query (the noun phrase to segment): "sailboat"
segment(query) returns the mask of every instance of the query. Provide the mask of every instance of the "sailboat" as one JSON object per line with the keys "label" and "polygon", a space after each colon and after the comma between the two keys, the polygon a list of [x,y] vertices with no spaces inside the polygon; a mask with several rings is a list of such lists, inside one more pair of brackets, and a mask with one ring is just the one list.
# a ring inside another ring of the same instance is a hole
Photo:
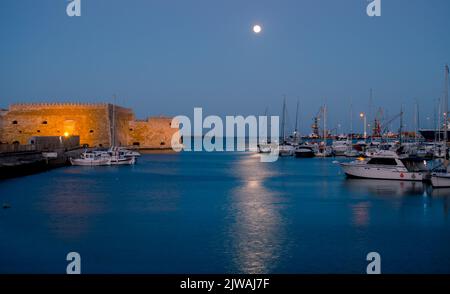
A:
{"label": "sailboat", "polygon": [[[449,160],[448,145],[447,146],[448,138],[448,133],[444,131],[444,148],[445,158],[442,164],[442,171],[433,172],[431,176],[431,181],[433,188],[437,188],[450,187],[450,173],[448,168],[449,164]],[[448,98],[449,76],[449,68],[446,64],[445,69],[444,104],[444,126],[447,130],[448,122]]]}
{"label": "sailboat", "polygon": [[327,116],[326,109],[326,105],[324,105],[322,109],[323,113],[323,123],[324,121],[323,128],[323,141],[320,143],[316,153],[315,154],[316,157],[329,157],[332,155],[332,151],[331,149],[327,144],[326,140],[328,136],[326,128],[326,114]]}
{"label": "sailboat", "polygon": [[359,157],[361,154],[361,152],[353,148],[353,105],[351,101],[350,106],[350,134],[351,135],[347,136],[347,149],[348,150],[344,151],[344,156],[349,157]]}
{"label": "sailboat", "polygon": [[[267,135],[266,138],[264,138],[258,137],[258,141],[257,148],[258,153],[271,153],[272,149],[272,148],[276,147],[267,139]],[[265,117],[267,117],[268,112],[267,107],[264,114]],[[268,121],[268,124],[270,124],[270,118]],[[268,125],[268,129],[270,129],[270,125]]]}
{"label": "sailboat", "polygon": [[292,156],[294,153],[294,146],[287,141],[285,134],[286,114],[286,98],[284,95],[283,106],[282,121],[282,125],[281,129],[282,131],[281,138],[281,142],[279,146],[279,156]]}

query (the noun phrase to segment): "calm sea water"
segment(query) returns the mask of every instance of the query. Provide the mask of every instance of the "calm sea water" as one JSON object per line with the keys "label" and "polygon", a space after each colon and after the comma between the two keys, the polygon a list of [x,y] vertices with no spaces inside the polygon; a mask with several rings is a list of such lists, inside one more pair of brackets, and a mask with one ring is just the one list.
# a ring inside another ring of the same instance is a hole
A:
{"label": "calm sea water", "polygon": [[0,209],[0,273],[65,273],[67,252],[74,251],[81,253],[82,273],[365,273],[367,263],[365,257],[368,252],[375,251],[381,254],[383,273],[450,273],[450,189],[434,190],[420,183],[346,179],[332,159],[308,159],[280,158],[276,163],[260,163],[258,155],[249,153],[144,154],[136,166],[106,167],[70,167],[57,169],[44,173],[0,182],[0,202],[12,205],[10,209]]}

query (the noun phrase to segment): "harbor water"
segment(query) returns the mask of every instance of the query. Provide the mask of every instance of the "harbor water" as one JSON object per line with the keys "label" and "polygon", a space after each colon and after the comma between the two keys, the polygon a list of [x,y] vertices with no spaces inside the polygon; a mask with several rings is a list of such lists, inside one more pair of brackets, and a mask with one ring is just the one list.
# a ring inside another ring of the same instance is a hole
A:
{"label": "harbor water", "polygon": [[81,254],[81,273],[366,273],[368,252],[378,252],[381,256],[381,269],[383,273],[450,273],[450,189],[434,189],[420,182],[407,182],[346,179],[335,160],[346,160],[334,158],[313,158],[309,159],[281,158],[273,163],[261,163],[258,154],[247,152],[194,152],[174,153],[169,152],[161,154],[143,154],[135,166],[85,167],[65,167],[29,176],[0,181],[0,203],[7,203],[10,208],[0,208],[0,273],[66,273],[66,253],[74,251]]}

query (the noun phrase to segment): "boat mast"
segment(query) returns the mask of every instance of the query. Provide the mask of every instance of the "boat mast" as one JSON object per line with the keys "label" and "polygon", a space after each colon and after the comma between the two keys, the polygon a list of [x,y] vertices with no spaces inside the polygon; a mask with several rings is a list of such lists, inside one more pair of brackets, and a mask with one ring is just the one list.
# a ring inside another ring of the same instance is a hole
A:
{"label": "boat mast", "polygon": [[415,113],[414,118],[415,128],[414,135],[415,143],[419,142],[418,141],[418,137],[417,135],[419,127],[419,108],[418,103],[416,98],[415,109]]}
{"label": "boat mast", "polygon": [[298,143],[298,121],[299,105],[299,98],[297,101],[296,116],[295,123],[294,140],[295,143]]}
{"label": "boat mast", "polygon": [[115,137],[115,106],[116,100],[116,96],[114,93],[113,97],[113,101],[112,114],[113,117],[112,118],[113,124],[112,122],[113,127],[112,136],[112,146],[110,147],[114,147],[115,145],[116,138]]}
{"label": "boat mast", "polygon": [[445,78],[444,97],[444,141],[447,146],[448,136],[447,132],[448,130],[448,81],[449,69],[448,65],[445,65]]}
{"label": "boat mast", "polygon": [[437,135],[437,139],[439,143],[442,143],[441,136],[441,121],[442,107],[442,103],[441,98],[438,98],[438,104],[437,121],[437,126],[438,130]]}
{"label": "boat mast", "polygon": [[[350,144],[347,144],[350,146],[348,146],[350,150],[349,151],[352,149],[353,137],[353,108],[352,99],[350,99]],[[348,135],[347,138],[349,137]]]}
{"label": "boat mast", "polygon": [[448,81],[449,75],[449,68],[447,64],[445,66],[445,77],[444,98],[444,142],[445,146],[444,151],[445,149],[445,154],[446,166],[448,165],[448,161],[449,157],[447,145],[448,137],[448,93],[449,79]]}
{"label": "boat mast", "polygon": [[[373,90],[374,89],[370,88],[369,101],[369,107],[368,116],[366,113],[367,119],[367,120],[371,125],[372,113],[373,95]],[[372,128],[372,133],[370,142],[372,143],[373,141],[373,130]],[[370,132],[370,127],[369,130]],[[373,129],[373,126],[372,127]]]}
{"label": "boat mast", "polygon": [[284,95],[283,105],[282,118],[282,132],[281,136],[283,140],[283,144],[285,141],[285,121],[286,105],[286,95]]}
{"label": "boat mast", "polygon": [[325,144],[326,136],[326,121],[327,117],[326,119],[327,113],[326,108],[326,104],[324,104],[323,109],[323,119],[324,117],[323,122],[324,120],[323,129],[324,127],[323,132],[323,141]]}
{"label": "boat mast", "polygon": [[400,147],[402,144],[402,140],[403,124],[403,105],[401,105],[400,118],[400,124],[399,133],[399,137]]}

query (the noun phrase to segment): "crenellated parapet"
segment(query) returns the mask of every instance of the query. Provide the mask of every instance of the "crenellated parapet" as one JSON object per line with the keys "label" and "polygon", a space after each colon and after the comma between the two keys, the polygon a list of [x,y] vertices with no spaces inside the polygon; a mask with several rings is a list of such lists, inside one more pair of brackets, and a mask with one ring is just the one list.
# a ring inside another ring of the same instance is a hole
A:
{"label": "crenellated parapet", "polygon": [[61,103],[56,102],[54,103],[18,103],[12,104],[9,106],[9,110],[12,111],[37,110],[53,108],[54,109],[81,108],[104,108],[109,104],[107,103],[71,103],[73,102]]}

